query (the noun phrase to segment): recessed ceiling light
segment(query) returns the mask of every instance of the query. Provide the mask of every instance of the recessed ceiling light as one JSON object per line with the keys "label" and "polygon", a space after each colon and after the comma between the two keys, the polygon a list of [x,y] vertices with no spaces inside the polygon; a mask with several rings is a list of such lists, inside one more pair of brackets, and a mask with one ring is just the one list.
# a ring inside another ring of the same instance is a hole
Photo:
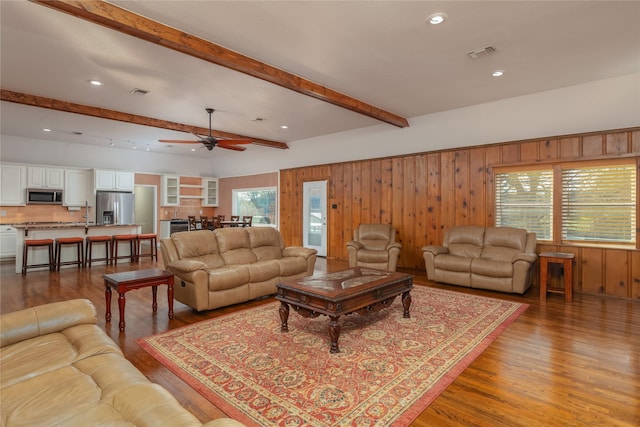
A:
{"label": "recessed ceiling light", "polygon": [[504,75],[504,71],[502,70],[496,70],[492,72],[492,76],[495,77],[500,77]]}
{"label": "recessed ceiling light", "polygon": [[103,83],[97,80],[91,80],[88,82],[92,85],[97,86],[102,86],[103,84]]}
{"label": "recessed ceiling light", "polygon": [[288,126],[286,125],[281,125],[280,127],[283,129],[288,129]]}
{"label": "recessed ceiling light", "polygon": [[47,128],[46,128],[41,129],[45,132],[51,132],[51,129]]}
{"label": "recessed ceiling light", "polygon": [[426,22],[427,22],[433,25],[437,25],[443,23],[447,18],[448,17],[446,13],[444,13],[438,12],[440,13],[435,13],[427,17]]}
{"label": "recessed ceiling light", "polygon": [[197,150],[195,148],[191,148],[191,151],[194,152]]}

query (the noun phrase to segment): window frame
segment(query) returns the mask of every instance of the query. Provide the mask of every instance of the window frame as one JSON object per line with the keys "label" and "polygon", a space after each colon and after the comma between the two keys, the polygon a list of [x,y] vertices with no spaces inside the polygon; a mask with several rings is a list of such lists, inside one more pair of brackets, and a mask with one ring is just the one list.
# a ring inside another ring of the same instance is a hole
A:
{"label": "window frame", "polygon": [[[578,161],[569,161],[528,164],[524,165],[499,165],[493,167],[494,182],[492,187],[493,197],[493,205],[492,210],[496,224],[498,218],[497,175],[503,173],[529,171],[548,169],[553,171],[553,187],[552,230],[552,240],[538,239],[541,243],[568,246],[597,247],[605,247],[625,249],[640,249],[640,208],[638,187],[640,187],[640,157],[635,156],[631,157],[626,156],[618,159],[602,159]],[[619,165],[634,166],[636,171],[635,230],[635,242],[611,242],[596,240],[575,240],[563,239],[563,197],[562,170],[567,169],[576,169],[606,166],[614,167]]]}

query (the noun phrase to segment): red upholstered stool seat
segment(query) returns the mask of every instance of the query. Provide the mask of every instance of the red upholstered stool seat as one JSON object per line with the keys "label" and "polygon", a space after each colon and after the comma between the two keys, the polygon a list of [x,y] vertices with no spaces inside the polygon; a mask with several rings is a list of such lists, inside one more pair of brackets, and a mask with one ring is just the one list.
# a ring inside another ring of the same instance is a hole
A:
{"label": "red upholstered stool seat", "polygon": [[[84,237],[69,237],[67,238],[58,238],[55,240],[56,264],[56,270],[60,270],[60,265],[66,265],[77,264],[78,268],[83,268],[84,266],[83,246],[84,242]],[[76,245],[76,250],[77,254],[75,260],[62,261],[62,248],[67,245]]]}
{"label": "red upholstered stool seat", "polygon": [[[111,260],[110,248],[111,246],[112,236],[108,235],[102,236],[86,236],[85,255],[85,266],[91,267],[92,261],[106,261],[108,264]],[[104,244],[105,248],[105,256],[101,258],[93,258],[92,250],[93,248],[93,244]]]}
{"label": "red upholstered stool seat", "polygon": [[[113,264],[116,264],[118,259],[130,258],[131,263],[137,260],[137,234],[127,234],[125,235],[113,235],[112,241],[111,260]],[[118,255],[118,250],[121,242],[129,242],[129,254],[125,255]]]}
{"label": "red upholstered stool seat", "polygon": [[[157,235],[153,233],[148,233],[144,234],[137,234],[137,258],[144,257],[150,257],[153,261],[153,259],[157,260]],[[150,240],[150,252],[146,253],[142,253],[141,248],[141,242],[145,240]]]}
{"label": "red upholstered stool seat", "polygon": [[[21,271],[23,275],[26,274],[28,268],[32,268],[48,266],[50,271],[55,270],[54,240],[50,239],[32,239],[30,240],[25,240],[23,248],[22,271]],[[48,257],[49,261],[48,263],[34,264],[28,264],[28,260],[29,248],[35,248],[38,247],[48,247]]]}

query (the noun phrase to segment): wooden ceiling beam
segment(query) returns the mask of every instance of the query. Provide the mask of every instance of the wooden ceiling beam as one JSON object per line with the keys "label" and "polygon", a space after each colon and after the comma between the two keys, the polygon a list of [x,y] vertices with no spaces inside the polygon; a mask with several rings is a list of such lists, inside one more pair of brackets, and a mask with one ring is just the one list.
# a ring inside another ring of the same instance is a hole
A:
{"label": "wooden ceiling beam", "polygon": [[[49,98],[1,89],[0,92],[0,100],[25,105],[44,108],[112,120],[170,130],[203,135],[208,135],[209,129],[127,113]],[[215,130],[210,131],[214,137],[224,139],[249,139],[255,144],[274,148],[285,149],[289,148],[286,143],[262,139],[244,135],[241,135]]]}
{"label": "wooden ceiling beam", "polygon": [[407,119],[391,112],[379,108],[339,92],[223,47],[203,39],[144,17],[104,1],[96,0],[30,0],[32,1],[106,27],[177,51],[266,81],[369,117],[403,128],[410,126]]}

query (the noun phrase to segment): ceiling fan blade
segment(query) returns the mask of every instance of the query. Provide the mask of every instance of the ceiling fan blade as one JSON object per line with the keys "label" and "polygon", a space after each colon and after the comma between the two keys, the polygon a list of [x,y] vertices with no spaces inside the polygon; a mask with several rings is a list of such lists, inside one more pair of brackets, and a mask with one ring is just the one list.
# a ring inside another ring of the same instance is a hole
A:
{"label": "ceiling fan blade", "polygon": [[240,151],[245,151],[246,149],[246,147],[239,146],[232,144],[227,144],[223,143],[226,141],[219,141],[217,145],[218,147],[231,150]]}
{"label": "ceiling fan blade", "polygon": [[169,143],[190,144],[196,144],[201,142],[199,141],[179,140],[172,140],[166,139],[162,139],[158,142]]}

